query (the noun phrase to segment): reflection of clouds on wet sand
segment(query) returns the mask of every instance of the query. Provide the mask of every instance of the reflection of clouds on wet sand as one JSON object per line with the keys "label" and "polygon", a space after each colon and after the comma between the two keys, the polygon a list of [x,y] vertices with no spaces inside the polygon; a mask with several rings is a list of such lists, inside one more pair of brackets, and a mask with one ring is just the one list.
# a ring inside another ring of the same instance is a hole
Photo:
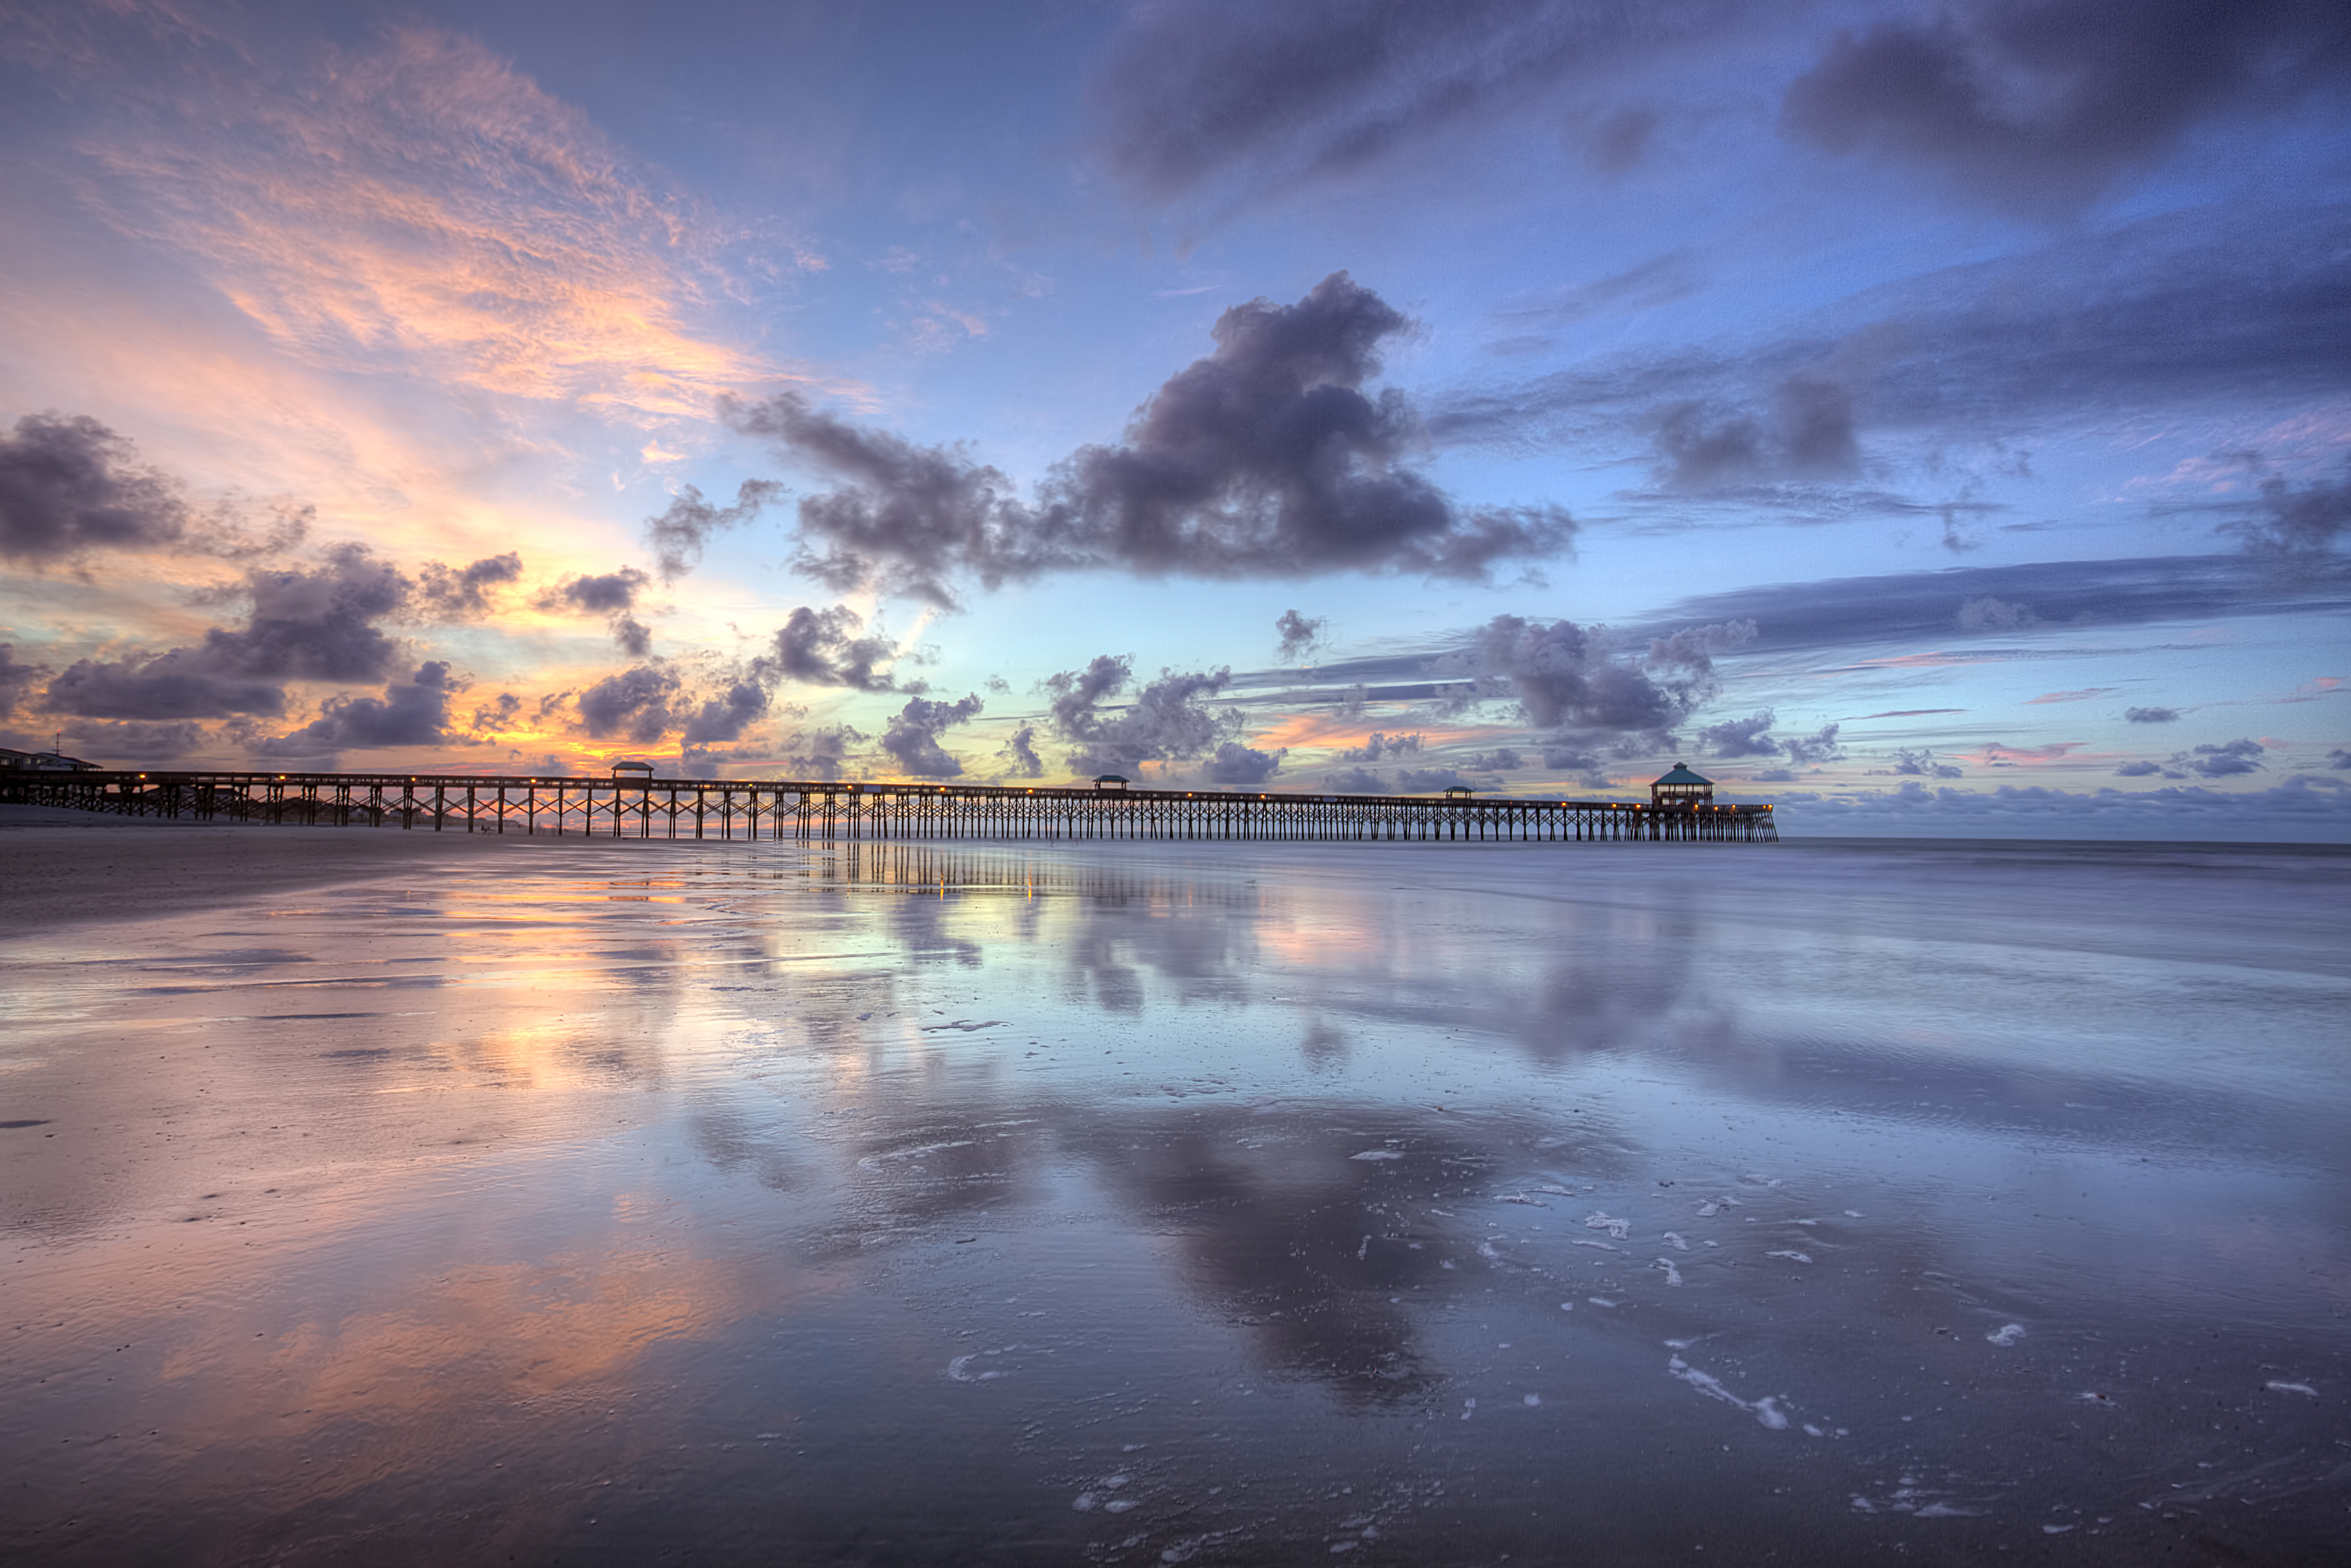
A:
{"label": "reflection of clouds on wet sand", "polygon": [[[10,946],[29,1005],[9,1034],[6,1082],[26,1125],[0,1132],[0,1187],[30,1261],[10,1280],[28,1325],[0,1436],[43,1530],[135,1477],[154,1505],[88,1539],[96,1562],[203,1487],[206,1539],[234,1556],[267,1516],[295,1543],[425,1492],[476,1510],[528,1553],[590,1556],[585,1524],[691,1546],[722,1512],[849,1551],[876,1512],[909,1521],[904,1560],[945,1562],[1008,1529],[1066,1552],[1180,1552],[1247,1539],[1273,1562],[1364,1539],[1540,1554],[1512,1520],[1574,1504],[1625,1553],[1678,1538],[1687,1510],[1653,1481],[1667,1450],[1725,1518],[1834,1553],[1867,1543],[1823,1520],[1925,1520],[1949,1551],[1989,1551],[2022,1513],[2084,1505],[2082,1530],[2220,1464],[2210,1411],[2263,1455],[2237,1467],[2256,1505],[2212,1540],[2285,1550],[2339,1380],[2314,1332],[2351,1295],[2332,1132],[2350,1094],[2306,1045],[2338,960],[2314,932],[2231,924],[2234,884],[2158,900],[2111,862],[2084,871],[2162,953],[2197,918],[2202,968],[2136,962],[2115,927],[2083,967],[2085,884],[1990,941],[2009,881],[1937,861],[1927,913],[1904,928],[1865,866],[1757,858],[1082,851],[759,843],[652,862],[562,850],[125,927],[106,960],[33,936]],[[90,1458],[75,1443],[145,1422],[204,1457]],[[2145,1485],[2096,1479],[2075,1458],[2095,1442]]]}

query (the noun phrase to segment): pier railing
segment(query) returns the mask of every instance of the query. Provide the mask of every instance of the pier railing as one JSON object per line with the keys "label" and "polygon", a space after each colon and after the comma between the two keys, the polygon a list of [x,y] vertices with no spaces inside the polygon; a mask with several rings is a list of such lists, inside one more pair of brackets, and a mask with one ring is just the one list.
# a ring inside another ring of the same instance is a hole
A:
{"label": "pier railing", "polygon": [[0,800],[133,816],[475,832],[679,839],[1099,839],[1303,841],[1777,841],[1771,805],[1655,806],[1637,802],[1476,798],[917,783],[417,774],[10,770],[0,774]]}

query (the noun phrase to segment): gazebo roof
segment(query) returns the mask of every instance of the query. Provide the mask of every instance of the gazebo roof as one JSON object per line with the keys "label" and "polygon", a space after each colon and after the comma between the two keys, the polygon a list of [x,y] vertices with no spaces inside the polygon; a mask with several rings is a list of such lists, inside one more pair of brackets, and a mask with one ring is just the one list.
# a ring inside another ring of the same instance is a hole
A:
{"label": "gazebo roof", "polygon": [[1677,762],[1669,772],[1655,781],[1658,785],[1689,785],[1711,787],[1714,782],[1690,770],[1684,763]]}

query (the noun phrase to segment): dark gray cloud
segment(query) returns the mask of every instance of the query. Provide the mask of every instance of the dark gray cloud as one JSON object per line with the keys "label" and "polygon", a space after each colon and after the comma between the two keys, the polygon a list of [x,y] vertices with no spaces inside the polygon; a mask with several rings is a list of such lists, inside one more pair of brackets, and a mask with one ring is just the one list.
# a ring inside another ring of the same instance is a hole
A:
{"label": "dark gray cloud", "polygon": [[[806,606],[796,608],[773,638],[774,658],[780,676],[807,685],[845,686],[860,691],[875,692],[900,689],[885,667],[894,657],[894,643],[882,634],[862,635],[864,620],[843,604],[819,611]],[[919,690],[919,684],[902,689]]]}
{"label": "dark gray cloud", "polygon": [[17,660],[13,643],[0,643],[0,715],[12,710],[22,696],[38,681],[51,673],[49,666]]}
{"label": "dark gray cloud", "polygon": [[250,612],[243,628],[211,628],[200,644],[125,661],[78,661],[50,683],[40,706],[47,711],[101,718],[165,720],[248,716],[275,718],[286,711],[285,681],[346,683],[385,680],[401,647],[375,625],[403,612],[412,589],[406,577],[358,544],[334,549],[319,568],[250,572],[238,592],[249,601]]}
{"label": "dark gray cloud", "polygon": [[[1564,448],[1614,461],[1647,452],[1665,502],[1712,488],[1754,500],[1766,484],[1787,484],[1790,506],[1805,497],[1804,475],[1834,476],[1849,471],[1874,434],[1996,444],[2108,422],[2118,413],[2224,406],[2241,413],[2248,386],[2259,388],[2263,407],[2283,410],[2344,393],[2351,381],[2340,346],[2351,340],[2351,251],[2340,244],[2351,207],[2316,204],[2297,207],[2210,207],[2175,212],[2105,230],[2068,234],[2022,255],[1942,269],[1856,295],[1776,330],[1726,345],[1678,345],[1600,355],[1534,380],[1455,393],[1432,409],[1426,422],[1435,439],[1520,451]],[[2332,537],[2341,523],[2321,490],[2305,524],[2288,524],[2279,538]],[[1866,509],[1934,511],[1939,504],[1886,496]]]}
{"label": "dark gray cloud", "polygon": [[2329,751],[2326,766],[2331,769],[2339,770],[2351,769],[2351,749],[2338,747]]}
{"label": "dark gray cloud", "polygon": [[[1964,606],[1987,601],[2005,610],[1980,609],[1968,630],[1987,635],[2036,624],[2117,628],[2234,616],[2351,612],[2351,571],[2330,558],[2283,573],[2262,559],[2226,555],[2046,562],[1768,585],[1687,600],[1669,607],[1658,623],[1747,619],[1759,627],[1752,651],[1775,653],[1901,643],[1932,643],[1951,637]],[[1336,665],[1324,674],[1345,678]]]}
{"label": "dark gray cloud", "polygon": [[750,478],[740,484],[735,504],[723,509],[707,501],[695,486],[684,485],[667,509],[645,521],[645,541],[654,553],[661,576],[665,582],[674,581],[697,567],[711,537],[748,521],[786,493],[786,487],[775,481]]}
{"label": "dark gray cloud", "polygon": [[416,587],[416,606],[426,619],[442,622],[462,622],[478,619],[489,609],[488,590],[520,580],[523,566],[518,553],[512,552],[479,559],[457,570],[439,561],[428,561],[420,569]]}
{"label": "dark gray cloud", "polygon": [[637,605],[639,593],[651,583],[651,576],[641,569],[624,566],[610,573],[572,576],[541,591],[536,601],[543,608],[592,614],[612,614],[629,612]]}
{"label": "dark gray cloud", "polygon": [[1697,731],[1709,756],[1725,758],[1746,757],[1784,757],[1792,768],[1805,768],[1841,758],[1844,755],[1838,741],[1839,725],[1832,721],[1809,736],[1772,737],[1769,732],[1776,722],[1775,712],[1765,708],[1743,718],[1729,719]]}
{"label": "dark gray cloud", "polygon": [[1327,775],[1323,781],[1328,792],[1355,795],[1373,795],[1384,793],[1387,789],[1386,781],[1379,772],[1361,768],[1338,769]]}
{"label": "dark gray cloud", "polygon": [[766,717],[773,706],[774,667],[771,661],[757,660],[737,678],[723,683],[717,690],[704,698],[684,719],[682,745],[690,747],[702,747],[735,742],[754,724]]}
{"label": "dark gray cloud", "polygon": [[1782,480],[1840,477],[1855,472],[1860,460],[1850,393],[1842,387],[1804,375],[1789,376],[1769,391],[1762,413],[1693,400],[1669,403],[1658,411],[1654,443],[1666,486],[1676,490],[1715,491],[1764,485]]}
{"label": "dark gray cloud", "polygon": [[2070,211],[2104,193],[2123,172],[2144,167],[2172,149],[2189,127],[2218,113],[2284,113],[2316,88],[2339,87],[2351,74],[2351,12],[2325,0],[1957,0],[1927,16],[1907,15],[1839,37],[1785,97],[1782,125],[1791,134],[1836,153],[1861,153],[1941,172],[1974,199],[2038,215]]}
{"label": "dark gray cloud", "polygon": [[1096,570],[1217,579],[1300,577],[1350,570],[1480,580],[1498,563],[1555,557],[1573,542],[1573,520],[1552,506],[1461,508],[1404,463],[1420,438],[1418,423],[1397,391],[1369,396],[1361,388],[1379,371],[1379,344],[1409,325],[1401,314],[1341,273],[1327,277],[1295,306],[1259,299],[1227,310],[1214,328],[1217,349],[1166,382],[1132,422],[1121,444],[1082,447],[1056,466],[1029,504],[999,470],[975,463],[959,448],[918,446],[896,435],[856,429],[789,392],[757,404],[726,403],[726,415],[738,429],[773,440],[789,456],[842,480],[841,487],[801,499],[797,568],[839,591],[868,587],[953,606],[967,579],[990,589],[1051,572]]}
{"label": "dark gray cloud", "polygon": [[500,693],[490,702],[476,706],[467,725],[472,731],[482,734],[496,734],[510,728],[521,713],[522,700],[517,694],[509,691]]}
{"label": "dark gray cloud", "polygon": [[286,711],[287,694],[277,682],[243,679],[223,674],[204,661],[201,650],[177,649],[145,659],[117,662],[78,660],[51,681],[39,705],[41,711],[95,718],[152,720],[225,717],[238,715],[276,718]]}
{"label": "dark gray cloud", "polygon": [[1276,630],[1280,639],[1276,658],[1286,664],[1297,664],[1308,657],[1323,643],[1328,626],[1327,617],[1305,617],[1297,609],[1288,609],[1276,621]]}
{"label": "dark gray cloud", "polygon": [[2160,764],[2148,760],[2135,760],[2121,764],[2114,771],[2116,776],[2129,778],[2156,776],[2164,773],[2164,768]]}
{"label": "dark gray cloud", "polygon": [[1896,751],[1894,767],[1889,770],[1892,774],[1944,779],[1957,779],[1964,776],[1964,770],[1956,765],[1938,760],[1932,748],[1907,748]]}
{"label": "dark gray cloud", "polygon": [[640,746],[654,746],[679,723],[671,705],[680,696],[682,683],[674,672],[657,665],[644,664],[602,679],[580,693],[576,705],[583,727],[591,738],[622,738]]}
{"label": "dark gray cloud", "polygon": [[532,601],[538,608],[549,611],[606,616],[607,626],[617,645],[630,656],[643,659],[650,653],[653,632],[632,614],[652,578],[641,569],[624,565],[610,573],[575,575],[541,590]]}
{"label": "dark gray cloud", "polygon": [[2179,710],[2165,706],[2134,706],[2126,709],[2124,716],[2126,721],[2135,724],[2164,724],[2177,721],[2181,716]]}
{"label": "dark gray cloud", "polygon": [[448,730],[449,702],[460,688],[445,662],[429,661],[420,665],[407,681],[387,684],[381,696],[340,695],[327,698],[317,719],[291,733],[265,740],[256,748],[259,755],[304,759],[327,767],[342,751],[447,745],[454,740]]}
{"label": "dark gray cloud", "polygon": [[879,745],[910,776],[923,779],[958,777],[964,770],[960,761],[943,748],[938,738],[943,729],[970,722],[981,713],[984,704],[977,695],[954,702],[914,696],[890,719]]}
{"label": "dark gray cloud", "polygon": [[839,779],[850,776],[852,758],[858,747],[872,737],[845,724],[795,732],[786,743],[782,765],[791,775],[813,781]]}
{"label": "dark gray cloud", "polygon": [[1230,788],[1249,789],[1265,783],[1278,771],[1287,755],[1287,747],[1270,752],[1252,748],[1236,740],[1220,743],[1200,770],[1206,782]]}
{"label": "dark gray cloud", "polygon": [[107,765],[133,766],[174,761],[214,745],[217,737],[203,724],[193,720],[160,721],[84,721],[72,726],[66,734],[69,753]]}
{"label": "dark gray cloud", "polygon": [[2263,765],[2258,759],[2267,750],[2261,743],[2249,737],[2216,745],[2199,745],[2173,757],[2171,765],[2186,773],[2205,778],[2231,777],[2263,770]]}
{"label": "dark gray cloud", "polygon": [[92,417],[52,413],[22,415],[10,434],[0,434],[0,558],[37,563],[75,558],[94,550],[154,549],[177,545],[189,531],[190,514],[175,483],[155,469],[136,465],[134,444]]}
{"label": "dark gray cloud", "polygon": [[[1233,0],[1177,0],[1133,9],[1088,91],[1099,156],[1120,181],[1149,198],[1176,197],[1207,183],[1267,187],[1359,168],[1456,123],[1510,111],[1563,89],[1593,84],[1612,97],[1630,60],[1722,30],[1744,12],[1789,9],[1739,0],[1666,0],[1592,5],[1571,0],[1460,0],[1437,6],[1412,0],[1294,0],[1270,6]],[[1649,135],[1636,106],[1604,120],[1598,159],[1612,172],[1631,166]]]}
{"label": "dark gray cloud", "polygon": [[1782,755],[1782,748],[1768,734],[1776,718],[1771,710],[1763,710],[1743,718],[1729,719],[1700,728],[1698,734],[1708,755],[1719,758],[1748,757],[1771,757]]}
{"label": "dark gray cloud", "polygon": [[1339,761],[1352,763],[1373,762],[1418,753],[1424,745],[1424,736],[1418,732],[1391,736],[1380,731],[1373,731],[1363,746],[1343,750]]}
{"label": "dark gray cloud", "polygon": [[1132,778],[1146,761],[1178,762],[1210,758],[1228,768],[1253,766],[1244,759],[1221,758],[1225,743],[1237,740],[1245,722],[1238,711],[1210,705],[1232,679],[1228,669],[1189,673],[1165,671],[1121,706],[1113,704],[1133,683],[1131,660],[1100,654],[1084,670],[1058,673],[1043,685],[1052,698],[1049,718],[1057,736],[1073,745],[1066,766],[1081,776],[1117,771]]}
{"label": "dark gray cloud", "polygon": [[1043,760],[1036,749],[1037,732],[1034,724],[1023,723],[1017,727],[999,753],[1006,760],[1012,777],[1038,779],[1046,772]]}
{"label": "dark gray cloud", "polygon": [[1525,766],[1524,758],[1516,748],[1507,747],[1469,754],[1461,759],[1460,766],[1466,772],[1495,772],[1515,770]]}
{"label": "dark gray cloud", "polygon": [[1539,728],[1659,733],[1680,722],[1719,689],[1712,661],[1756,637],[1754,623],[1738,621],[1687,629],[1649,640],[1646,652],[1626,650],[1604,630],[1562,620],[1547,624],[1504,614],[1474,633],[1468,654],[1449,662],[1475,674],[1482,695],[1516,697],[1528,723]]}
{"label": "dark gray cloud", "polygon": [[2281,476],[2272,476],[2262,482],[2257,513],[2252,517],[2222,525],[2243,537],[2250,550],[2271,555],[2304,555],[2330,549],[2351,524],[2351,469],[2344,479],[2331,483],[2320,479],[2297,488]]}

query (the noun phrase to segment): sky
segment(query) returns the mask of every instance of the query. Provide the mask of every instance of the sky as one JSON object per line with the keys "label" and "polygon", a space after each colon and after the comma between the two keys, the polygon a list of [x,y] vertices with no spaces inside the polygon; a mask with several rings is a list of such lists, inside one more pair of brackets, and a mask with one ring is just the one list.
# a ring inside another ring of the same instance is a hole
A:
{"label": "sky", "polygon": [[2351,10],[2322,0],[1538,0],[940,3],[0,3],[0,744],[130,767],[586,774],[633,758],[692,777],[1064,782],[1106,772],[1186,788],[1632,799],[1677,759],[1807,833],[2351,841]]}

